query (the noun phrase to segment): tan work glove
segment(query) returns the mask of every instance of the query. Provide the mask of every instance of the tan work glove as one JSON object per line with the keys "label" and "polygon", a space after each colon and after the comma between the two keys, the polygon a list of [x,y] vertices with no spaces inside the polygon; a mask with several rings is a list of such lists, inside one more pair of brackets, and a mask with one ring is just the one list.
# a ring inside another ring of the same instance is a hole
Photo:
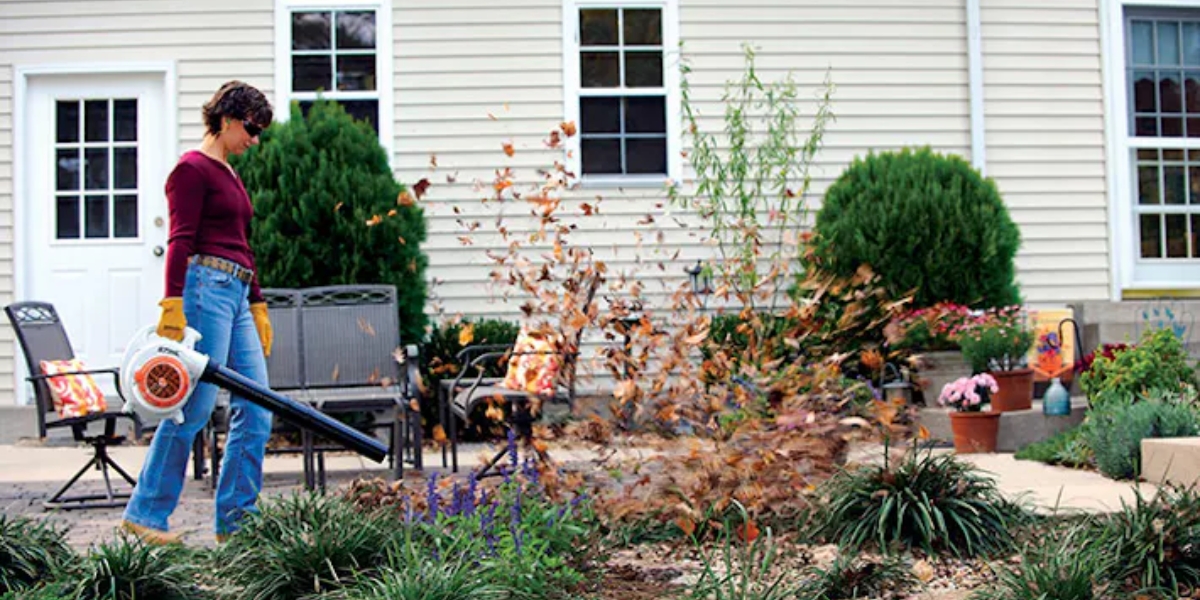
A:
{"label": "tan work glove", "polygon": [[182,341],[187,324],[183,306],[183,299],[179,297],[168,297],[160,301],[159,305],[162,311],[156,332],[159,336],[177,341]]}
{"label": "tan work glove", "polygon": [[265,356],[269,357],[271,353],[271,349],[273,341],[273,332],[268,313],[268,308],[265,302],[250,304],[250,310],[253,316],[256,328],[263,346]]}

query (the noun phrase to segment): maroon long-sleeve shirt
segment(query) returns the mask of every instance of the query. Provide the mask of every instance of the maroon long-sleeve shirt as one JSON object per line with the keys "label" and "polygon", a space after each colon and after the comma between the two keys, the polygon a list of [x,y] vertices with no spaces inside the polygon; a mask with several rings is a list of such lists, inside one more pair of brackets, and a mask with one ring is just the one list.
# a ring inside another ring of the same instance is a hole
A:
{"label": "maroon long-sleeve shirt", "polygon": [[169,207],[170,229],[166,262],[166,297],[182,297],[189,257],[195,254],[206,254],[227,259],[255,271],[249,294],[250,303],[262,301],[254,256],[248,242],[253,211],[251,201],[240,179],[222,163],[200,151],[189,151],[182,156],[167,180],[166,191]]}

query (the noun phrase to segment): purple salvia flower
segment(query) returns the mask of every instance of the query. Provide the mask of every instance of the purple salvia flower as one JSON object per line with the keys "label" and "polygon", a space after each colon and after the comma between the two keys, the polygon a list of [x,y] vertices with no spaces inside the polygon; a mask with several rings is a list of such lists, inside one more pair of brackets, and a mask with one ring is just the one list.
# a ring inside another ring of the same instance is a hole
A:
{"label": "purple salvia flower", "polygon": [[471,516],[474,514],[475,506],[475,502],[478,485],[476,474],[473,470],[469,475],[468,488],[466,495],[468,500],[464,509],[466,516]]}
{"label": "purple salvia flower", "polygon": [[514,471],[518,466],[519,461],[517,444],[515,431],[510,428],[507,435],[508,439],[508,453],[509,451],[511,465]]}
{"label": "purple salvia flower", "polygon": [[429,507],[428,520],[431,523],[436,522],[439,510],[441,498],[437,491],[437,484],[438,478],[436,473],[430,475],[427,491],[427,503]]}
{"label": "purple salvia flower", "polygon": [[453,488],[450,505],[446,513],[446,516],[451,517],[458,515],[462,510],[462,496],[459,484],[455,481]]}

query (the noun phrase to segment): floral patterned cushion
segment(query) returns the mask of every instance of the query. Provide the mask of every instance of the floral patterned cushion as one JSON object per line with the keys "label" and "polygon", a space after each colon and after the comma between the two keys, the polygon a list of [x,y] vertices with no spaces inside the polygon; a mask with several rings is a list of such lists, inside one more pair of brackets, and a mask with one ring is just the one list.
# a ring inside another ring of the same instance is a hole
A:
{"label": "floral patterned cushion", "polygon": [[561,356],[557,354],[559,346],[557,337],[545,331],[532,331],[523,325],[514,346],[514,355],[510,358],[503,386],[509,389],[521,391],[542,396],[552,396],[555,391],[555,382],[561,366]]}
{"label": "floral patterned cushion", "polygon": [[[83,417],[91,413],[101,413],[107,411],[107,402],[103,394],[90,374],[78,374],[49,378],[45,380],[51,392],[56,410],[61,418]],[[88,370],[80,359],[41,361],[40,366],[44,374],[70,373]]]}

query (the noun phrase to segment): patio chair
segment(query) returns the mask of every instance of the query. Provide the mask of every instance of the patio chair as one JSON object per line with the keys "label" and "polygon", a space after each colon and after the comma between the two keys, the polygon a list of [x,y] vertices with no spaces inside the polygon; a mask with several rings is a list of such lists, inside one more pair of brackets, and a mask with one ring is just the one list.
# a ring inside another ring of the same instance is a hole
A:
{"label": "patio chair", "polygon": [[[469,422],[472,412],[482,403],[493,400],[504,403],[507,427],[520,440],[531,446],[532,438],[532,424],[540,417],[532,412],[533,397],[527,392],[505,387],[501,378],[484,378],[487,361],[507,361],[510,357],[532,354],[551,354],[559,356],[562,363],[557,375],[555,395],[548,401],[564,403],[573,410],[576,393],[576,368],[583,329],[564,332],[561,346],[554,352],[515,352],[512,344],[467,346],[456,355],[456,361],[461,367],[453,381],[443,381],[437,392],[441,423],[449,425],[448,439],[452,464],[452,472],[458,473],[457,447],[458,443],[457,419]],[[603,278],[597,273],[586,282],[582,291],[585,299],[581,306],[589,307]],[[509,450],[503,447],[476,474],[477,479],[485,477]],[[443,467],[446,467],[446,448],[443,446]],[[544,458],[538,451],[538,459]],[[474,372],[473,379],[468,374]]]}
{"label": "patio chair", "polygon": [[[86,374],[111,374],[120,396],[119,373],[118,368],[105,368],[47,375],[42,374],[41,361],[75,359],[74,353],[65,330],[53,305],[43,302],[29,301],[10,304],[4,308],[22,349],[30,375],[27,379],[33,386],[36,401],[38,432],[40,438],[46,438],[48,430],[70,427],[75,441],[87,443],[92,449],[92,456],[74,476],[49,499],[43,502],[44,508],[78,509],[122,507],[127,503],[130,493],[115,493],[109,474],[110,467],[132,486],[136,486],[136,481],[112,459],[107,450],[110,445],[120,445],[126,438],[115,435],[117,420],[130,419],[134,426],[135,436],[140,436],[142,429],[140,421],[135,415],[111,411],[88,414],[80,417],[62,418],[58,416],[47,380],[52,378]],[[103,474],[106,490],[104,495],[94,494],[65,496],[85,472],[94,467]],[[103,420],[104,430],[102,435],[88,434],[88,425]]]}

